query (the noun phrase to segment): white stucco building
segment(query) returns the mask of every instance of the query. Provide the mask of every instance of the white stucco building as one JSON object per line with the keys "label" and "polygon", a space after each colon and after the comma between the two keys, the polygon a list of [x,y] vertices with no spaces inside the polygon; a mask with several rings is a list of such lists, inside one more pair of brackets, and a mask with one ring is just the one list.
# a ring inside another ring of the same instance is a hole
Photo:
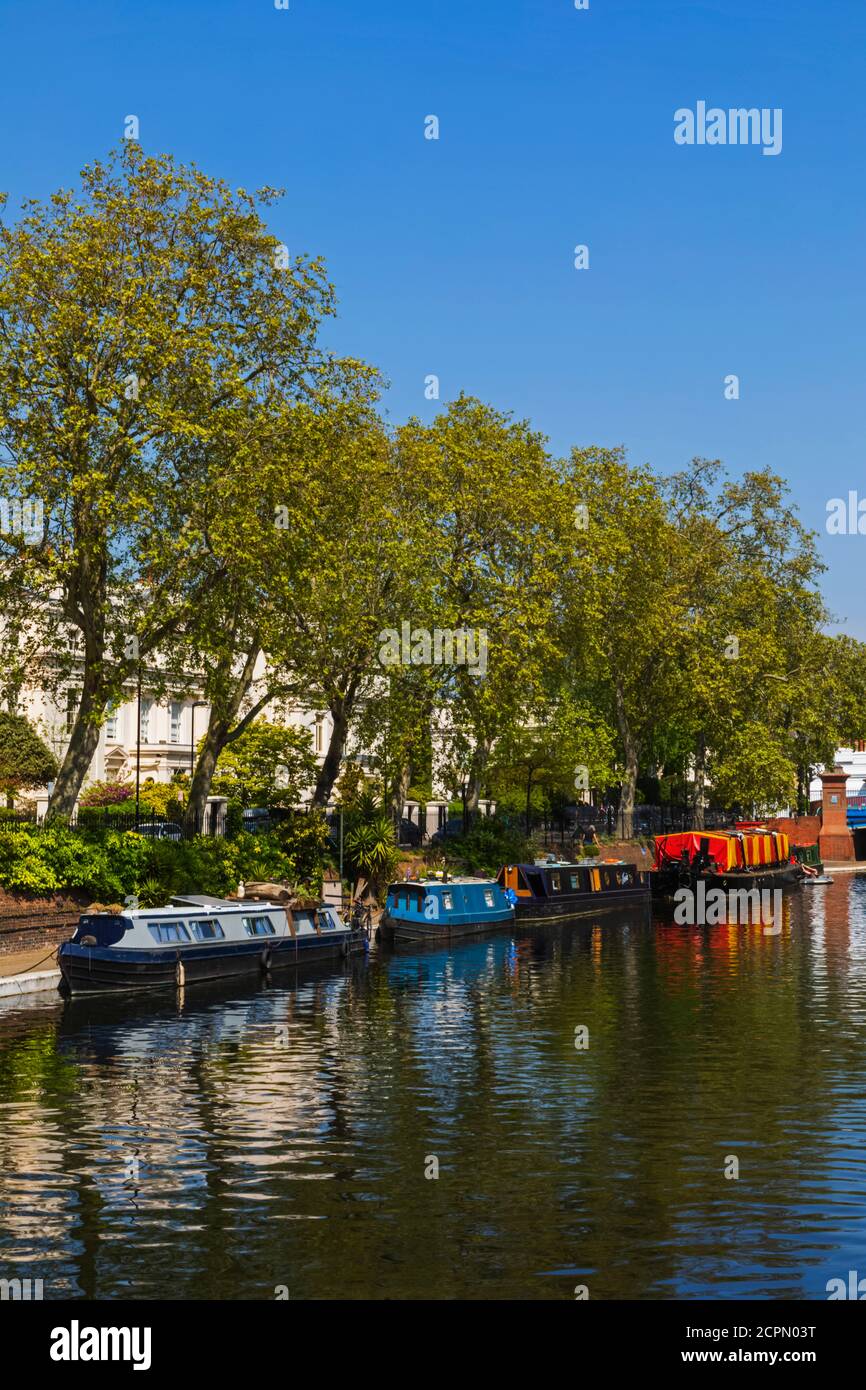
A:
{"label": "white stucco building", "polygon": [[[838,749],[836,753],[836,762],[847,772],[846,794],[848,798],[859,796],[866,797],[866,741]],[[821,802],[822,788],[819,777],[815,776],[810,783],[810,802]]]}
{"label": "white stucco building", "polygon": [[[148,691],[146,672],[142,682],[140,714],[140,778],[168,784],[176,772],[190,772],[196,747],[207,726],[211,709],[198,692],[179,691],[173,695],[157,697]],[[137,728],[138,700],[135,684],[126,690],[124,700],[110,710],[100,730],[99,742],[83,786],[96,781],[135,781],[138,752]],[[65,754],[79,696],[73,682],[59,698],[34,685],[23,690],[19,711],[28,717],[60,762]],[[297,707],[288,711],[266,705],[260,716],[276,723],[283,722],[310,730],[313,749],[319,761],[324,757],[330,735],[330,715]],[[41,812],[47,806],[48,787],[33,795]]]}

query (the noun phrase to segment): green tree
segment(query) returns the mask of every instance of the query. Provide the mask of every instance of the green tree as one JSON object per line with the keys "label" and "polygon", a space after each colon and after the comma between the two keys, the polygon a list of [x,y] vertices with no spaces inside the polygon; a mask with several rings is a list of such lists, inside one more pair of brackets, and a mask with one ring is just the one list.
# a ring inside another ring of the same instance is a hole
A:
{"label": "green tree", "polygon": [[531,812],[534,792],[558,793],[571,801],[578,800],[592,788],[608,786],[612,777],[615,752],[614,734],[598,711],[588,704],[576,705],[564,694],[559,698],[553,696],[535,712],[527,711],[524,721],[514,725],[497,741],[492,754],[490,774],[494,790],[519,788],[525,795],[525,827],[527,836],[531,828]]}
{"label": "green tree", "polygon": [[304,394],[315,359],[315,336],[321,316],[332,311],[332,291],[319,260],[289,258],[260,215],[278,196],[268,188],[253,196],[164,156],[149,157],[130,141],[119,153],[82,171],[82,193],[58,192],[47,206],[30,201],[16,226],[0,225],[0,485],[5,495],[37,499],[45,510],[42,534],[3,536],[0,595],[5,607],[8,663],[20,666],[22,634],[36,634],[44,657],[43,680],[78,687],[75,718],[50,805],[52,818],[68,818],[92,759],[107,704],[134,678],[138,664],[165,652],[176,633],[206,611],[205,597],[228,573],[226,558],[211,546],[209,498],[214,469],[260,404],[278,391],[289,401]]}
{"label": "green tree", "polygon": [[45,785],[57,775],[57,759],[24,715],[0,711],[0,793],[5,793],[8,807],[13,807],[16,793],[25,790],[34,790]]}
{"label": "green tree", "polygon": [[438,666],[438,700],[443,712],[437,731],[441,762],[466,777],[468,816],[475,813],[497,739],[522,719],[527,705],[541,688],[554,652],[553,602],[563,562],[561,516],[565,492],[543,438],[527,424],[463,394],[427,426],[413,418],[397,434],[397,452],[402,468],[412,477],[419,518],[416,526],[426,540],[419,560],[428,566],[427,584],[419,583],[406,616],[450,632],[471,634],[473,659]]}
{"label": "green tree", "polygon": [[297,803],[302,793],[315,780],[317,765],[312,749],[310,732],[306,729],[272,724],[263,718],[250,723],[236,738],[231,736],[219,755],[213,786],[218,792],[234,796],[245,806],[282,804],[288,806]]}
{"label": "green tree", "polygon": [[572,558],[564,572],[559,606],[565,677],[576,697],[590,688],[595,694],[601,711],[618,732],[624,835],[631,836],[638,776],[649,757],[660,727],[682,703],[683,665],[689,642],[689,570],[686,543],[674,525],[658,480],[647,467],[631,467],[622,450],[595,448],[573,451],[567,466],[575,517]]}

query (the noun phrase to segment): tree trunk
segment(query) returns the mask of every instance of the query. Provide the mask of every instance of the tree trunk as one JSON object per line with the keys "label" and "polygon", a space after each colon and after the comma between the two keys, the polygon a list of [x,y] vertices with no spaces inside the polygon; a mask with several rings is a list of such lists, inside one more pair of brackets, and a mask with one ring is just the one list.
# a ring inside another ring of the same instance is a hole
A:
{"label": "tree trunk", "polygon": [[706,776],[706,760],[707,748],[705,736],[702,731],[697,737],[695,753],[694,780],[692,806],[692,828],[697,831],[703,831],[705,827],[705,798]]}
{"label": "tree trunk", "polygon": [[489,759],[490,750],[492,745],[490,739],[482,739],[476,746],[471,763],[466,804],[466,814],[464,826],[464,834],[478,814],[481,789]]}
{"label": "tree trunk", "polygon": [[212,717],[209,723],[203,742],[201,751],[196,762],[188,801],[183,822],[184,833],[189,836],[198,833],[203,833],[207,802],[218,757],[226,741],[225,736],[228,730],[223,720],[216,720]]}
{"label": "tree trunk", "polygon": [[631,731],[621,686],[617,682],[615,694],[617,722],[622,742],[625,759],[625,775],[622,783],[620,813],[621,819],[621,832],[624,839],[633,838],[636,787],[639,769],[638,748]]}
{"label": "tree trunk", "polygon": [[395,822],[399,822],[403,814],[403,807],[407,798],[411,779],[411,769],[407,762],[402,766],[392,789],[391,800],[391,811]]}
{"label": "tree trunk", "polygon": [[102,718],[107,702],[107,696],[97,680],[89,675],[90,666],[86,663],[83,690],[63,762],[56,779],[46,815],[46,821],[67,825],[74,810],[82,784],[91,764],[98,745]]}
{"label": "tree trunk", "polygon": [[242,672],[231,682],[231,657],[226,659],[216,673],[216,686],[222,686],[221,698],[215,696],[201,750],[196,762],[183,823],[184,834],[190,836],[203,831],[207,803],[218,758],[224,748],[238,737],[268,702],[267,694],[248,711],[242,720],[238,721],[239,711],[252,686],[256,665],[261,649],[256,641],[248,652]]}
{"label": "tree trunk", "polygon": [[329,704],[329,710],[333,723],[331,736],[326,754],[319,772],[311,804],[314,807],[325,809],[330,799],[334,785],[338,777],[346,744],[357,691],[357,679],[353,678],[345,694],[333,697]]}

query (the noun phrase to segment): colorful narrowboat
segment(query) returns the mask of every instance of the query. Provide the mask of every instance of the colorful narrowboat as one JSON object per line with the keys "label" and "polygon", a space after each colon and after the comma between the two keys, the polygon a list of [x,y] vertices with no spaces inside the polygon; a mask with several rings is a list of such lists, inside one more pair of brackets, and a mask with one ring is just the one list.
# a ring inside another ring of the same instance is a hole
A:
{"label": "colorful narrowboat", "polygon": [[552,917],[580,917],[612,909],[647,905],[650,898],[650,873],[624,861],[586,859],[574,862],[557,860],[551,857],[542,861],[505,866],[499,871],[498,882],[513,899],[518,920],[522,923],[546,920]]}
{"label": "colorful narrowboat", "polygon": [[430,878],[422,880],[398,882],[389,886],[384,913],[378,925],[384,937],[398,943],[457,938],[512,924],[514,920],[514,908],[497,881],[466,877],[443,879]]}
{"label": "colorful narrowboat", "polygon": [[672,897],[679,888],[692,888],[699,880],[727,891],[733,889],[769,889],[796,885],[805,872],[790,851],[789,838],[784,833],[762,829],[741,829],[733,831],[692,831],[656,837],[655,869],[652,875],[652,889],[655,896]]}
{"label": "colorful narrowboat", "polygon": [[284,903],[224,900],[203,895],[173,898],[170,906],[152,909],[126,909],[120,913],[101,912],[84,914],[71,941],[62,944],[57,955],[64,992],[73,994],[181,986],[343,957],[364,947],[364,932],[346,925],[335,908],[309,899],[294,898]]}

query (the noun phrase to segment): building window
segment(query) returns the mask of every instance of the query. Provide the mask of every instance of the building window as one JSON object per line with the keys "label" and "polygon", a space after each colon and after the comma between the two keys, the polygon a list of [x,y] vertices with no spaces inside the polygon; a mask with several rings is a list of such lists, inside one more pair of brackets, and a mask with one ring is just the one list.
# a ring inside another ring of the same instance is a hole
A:
{"label": "building window", "polygon": [[78,691],[74,689],[68,689],[66,699],[65,724],[66,732],[71,733],[74,727],[80,697]]}
{"label": "building window", "polygon": [[141,700],[140,713],[140,740],[142,744],[146,744],[150,742],[150,728],[152,700]]}
{"label": "building window", "polygon": [[323,752],[323,728],[322,719],[316,721],[314,736],[314,747],[317,754]]}
{"label": "building window", "polygon": [[182,706],[179,702],[172,702],[170,708],[170,742],[177,745],[181,740],[181,728]]}
{"label": "building window", "polygon": [[116,704],[110,707],[106,723],[106,740],[113,742],[119,741],[119,708]]}

